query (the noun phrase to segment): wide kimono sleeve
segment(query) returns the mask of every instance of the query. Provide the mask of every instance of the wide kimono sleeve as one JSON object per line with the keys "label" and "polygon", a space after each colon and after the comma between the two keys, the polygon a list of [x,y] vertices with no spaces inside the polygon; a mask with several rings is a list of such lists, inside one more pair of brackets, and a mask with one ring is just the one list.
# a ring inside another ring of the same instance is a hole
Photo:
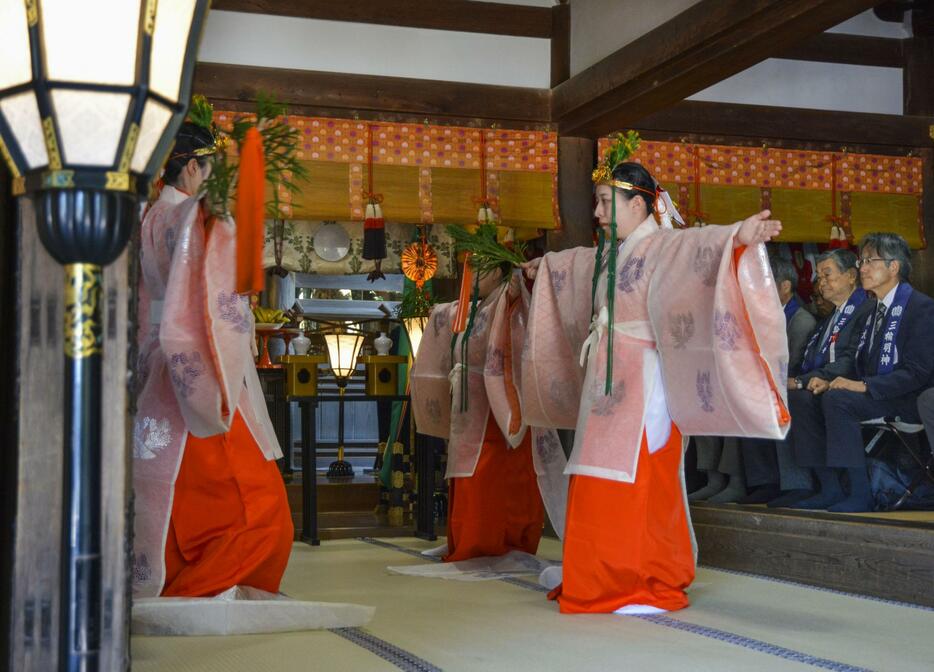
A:
{"label": "wide kimono sleeve", "polygon": [[579,362],[582,345],[588,336],[592,313],[592,283],[596,251],[591,248],[574,248],[569,250],[546,254],[540,263],[532,293],[521,366],[521,400],[523,421],[530,426],[572,429],[576,427],[585,373]]}
{"label": "wide kimono sleeve", "polygon": [[649,315],[656,338],[670,415],[683,434],[692,435],[720,435],[782,439],[789,427],[786,399],[788,349],[784,315],[775,289],[764,244],[733,250],[738,225],[660,232],[648,250],[656,261],[648,292]]}
{"label": "wide kimono sleeve", "polygon": [[436,305],[433,309],[423,333],[416,360],[411,372],[411,395],[414,417],[419,433],[445,439],[449,438],[451,427],[451,411],[452,401],[449,377],[452,367],[451,355],[452,323],[456,302]]}
{"label": "wide kimono sleeve", "polygon": [[494,307],[489,337],[487,356],[484,368],[484,384],[491,412],[508,444],[513,447],[519,446],[528,428],[521,414],[519,383],[521,364],[520,356],[528,317],[529,297],[519,273],[514,273],[509,280],[509,290],[501,292]]}
{"label": "wide kimono sleeve", "polygon": [[174,392],[189,432],[198,437],[212,436],[228,431],[244,390],[246,376],[253,367],[251,344],[253,337],[253,318],[246,298],[235,293],[235,228],[232,220],[216,219],[208,239],[197,199],[189,199],[176,206],[179,225],[167,283],[159,337]]}

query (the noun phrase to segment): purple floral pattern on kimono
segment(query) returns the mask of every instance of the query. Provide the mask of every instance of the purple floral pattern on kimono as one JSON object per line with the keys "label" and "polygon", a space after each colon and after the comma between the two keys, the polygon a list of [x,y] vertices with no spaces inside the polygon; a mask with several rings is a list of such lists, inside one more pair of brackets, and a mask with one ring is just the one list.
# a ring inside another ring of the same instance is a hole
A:
{"label": "purple floral pattern on kimono", "polygon": [[569,386],[560,380],[554,378],[549,385],[548,392],[549,399],[555,406],[563,406],[569,401]]}
{"label": "purple floral pattern on kimono", "polygon": [[742,335],[737,321],[734,315],[729,311],[722,312],[715,310],[714,326],[715,334],[718,337],[720,350],[733,351],[737,350],[737,342],[741,339]]}
{"label": "purple floral pattern on kimono", "polygon": [[169,359],[171,380],[178,394],[183,398],[188,398],[194,390],[194,382],[204,373],[205,367],[199,352],[186,353],[182,352],[172,354]]}
{"label": "purple floral pattern on kimono", "polygon": [[716,283],[718,271],[718,256],[716,250],[710,246],[701,246],[696,250],[693,262],[693,269],[696,274],[700,276],[703,284],[708,287],[713,287]]}
{"label": "purple floral pattern on kimono", "polygon": [[542,464],[551,463],[557,455],[556,450],[561,452],[561,447],[555,436],[552,432],[543,432],[537,436],[535,450]]}
{"label": "purple floral pattern on kimono", "polygon": [[244,309],[245,305],[244,298],[234,292],[220,291],[217,297],[217,306],[219,313],[220,319],[231,324],[232,328],[239,333],[245,333],[249,332],[252,326],[248,315]]}
{"label": "purple floral pattern on kimono", "polygon": [[489,315],[490,311],[488,309],[482,310],[478,310],[474,317],[474,321],[471,333],[474,334],[481,334],[485,329],[489,320]]}
{"label": "purple floral pattern on kimono", "polygon": [[626,261],[619,273],[617,284],[618,289],[626,293],[630,293],[636,289],[636,285],[643,276],[644,272],[645,256],[633,256]]}
{"label": "purple floral pattern on kimono", "polygon": [[704,412],[711,413],[715,410],[711,403],[713,397],[713,393],[711,381],[711,375],[709,371],[698,371],[696,379],[696,389],[698,398],[701,404],[701,407]]}
{"label": "purple floral pattern on kimono", "polygon": [[565,287],[566,283],[567,271],[562,271],[552,270],[550,273],[551,282],[554,293],[557,294],[561,293]]}
{"label": "purple floral pattern on kimono", "polygon": [[673,313],[669,315],[669,330],[673,343],[675,349],[684,349],[689,341],[693,338],[695,331],[695,324],[693,315],[690,311],[686,313]]}
{"label": "purple floral pattern on kimono", "polygon": [[602,378],[598,377],[600,379],[595,382],[593,389],[594,395],[590,414],[602,417],[611,416],[615,409],[623,400],[625,396],[625,386],[623,381],[618,381],[614,382],[610,394],[605,394],[605,382]]}
{"label": "purple floral pattern on kimono", "polygon": [[435,337],[440,336],[446,325],[447,321],[447,310],[438,310],[434,315],[432,319],[432,326],[434,330]]}
{"label": "purple floral pattern on kimono", "polygon": [[485,368],[485,374],[495,376],[504,376],[504,354],[502,350],[498,348],[495,348],[488,352]]}

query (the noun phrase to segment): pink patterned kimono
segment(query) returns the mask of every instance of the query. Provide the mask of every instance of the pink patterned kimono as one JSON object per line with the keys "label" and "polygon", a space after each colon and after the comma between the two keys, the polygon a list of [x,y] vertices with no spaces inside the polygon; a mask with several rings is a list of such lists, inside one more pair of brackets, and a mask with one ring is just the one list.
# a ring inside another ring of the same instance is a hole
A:
{"label": "pink patterned kimono", "polygon": [[[217,219],[208,235],[199,210],[199,201],[168,185],[142,222],[141,264],[143,275],[139,313],[145,332],[137,373],[141,385],[133,435],[135,509],[134,592],[138,597],[159,596],[168,582],[166,571],[167,541],[172,559],[189,567],[210,561],[211,555],[223,552],[232,566],[262,567],[270,562],[277,587],[293,536],[284,488],[273,461],[282,455],[268,415],[253,360],[254,323],[246,298],[235,293],[235,230],[233,221]],[[175,495],[180,469],[193,496],[186,495],[186,502],[216,501],[216,509],[179,510]],[[183,463],[186,444],[198,446],[187,471]],[[229,586],[220,585],[190,589],[198,594],[213,594]],[[199,476],[196,465],[208,463],[216,458],[209,477]],[[238,494],[235,503],[224,499],[217,483]],[[260,501],[263,514],[255,518],[255,501]],[[244,574],[233,572],[230,579],[236,583]],[[242,464],[252,464],[245,479]],[[181,539],[184,528],[191,540]]]}
{"label": "pink patterned kimono", "polygon": [[[784,321],[763,246],[733,251],[738,224],[680,231],[660,229],[651,215],[620,245],[614,300],[615,324],[609,325],[604,270],[591,305],[594,249],[578,248],[546,255],[539,268],[533,292],[522,368],[522,409],[524,421],[537,426],[575,429],[575,445],[566,471],[572,475],[564,550],[563,585],[554,591],[563,612],[611,612],[620,609],[676,609],[688,605],[684,590],[694,578],[695,549],[683,485],[681,434],[783,438],[788,428],[784,386],[774,382],[786,380],[787,356]],[[612,394],[606,395],[607,340],[613,335]]]}
{"label": "pink patterned kimono", "polygon": [[[438,304],[433,310],[422,338],[412,376],[412,395],[414,415],[419,433],[445,438],[449,442],[446,478],[468,480],[473,477],[486,450],[531,450],[531,461],[541,498],[554,526],[562,534],[565,515],[567,477],[563,475],[566,460],[555,430],[530,427],[521,414],[521,349],[524,342],[530,296],[516,274],[510,280],[513,292],[507,292],[505,282],[479,304],[469,339],[466,364],[461,361],[462,334],[458,335],[452,351],[452,323],[458,303]],[[467,403],[465,411],[461,405],[462,376],[466,377]],[[499,437],[490,435],[490,428],[494,429]]]}

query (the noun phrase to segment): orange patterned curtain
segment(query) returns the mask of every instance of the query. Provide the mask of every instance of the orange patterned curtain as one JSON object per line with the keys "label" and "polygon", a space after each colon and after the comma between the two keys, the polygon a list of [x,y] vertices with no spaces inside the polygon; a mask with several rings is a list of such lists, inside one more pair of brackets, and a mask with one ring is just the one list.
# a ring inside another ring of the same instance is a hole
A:
{"label": "orange patterned curtain", "polygon": [[[387,221],[403,223],[475,223],[477,213],[472,201],[479,180],[481,156],[481,133],[485,142],[488,191],[497,197],[500,224],[523,230],[522,238],[538,234],[538,230],[560,228],[557,199],[557,134],[553,132],[488,129],[381,122],[373,128],[372,149],[367,145],[367,121],[289,116],[288,123],[299,130],[303,139],[298,156],[309,170],[310,179],[294,197],[282,191],[283,211],[289,219],[363,221],[365,206],[363,195],[369,163],[372,159],[372,176],[384,198],[383,213]],[[229,125],[240,113],[215,111],[215,119],[221,127]]]}
{"label": "orange patterned curtain", "polygon": [[[644,141],[633,159],[644,165],[678,201],[679,210],[688,218],[717,223],[731,223],[761,208],[769,208],[783,221],[784,229],[780,241],[829,243],[832,220],[842,226],[852,243],[871,231],[888,231],[900,234],[915,248],[925,247],[921,211],[923,163],[921,158],[911,157],[750,147]],[[599,142],[601,155],[610,146],[607,138]]]}

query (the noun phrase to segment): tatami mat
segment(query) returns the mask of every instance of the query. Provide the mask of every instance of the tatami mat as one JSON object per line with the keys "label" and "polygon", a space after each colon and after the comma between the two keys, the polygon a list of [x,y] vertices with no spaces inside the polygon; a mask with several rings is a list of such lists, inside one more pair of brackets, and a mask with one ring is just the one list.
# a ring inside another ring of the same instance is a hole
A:
{"label": "tatami mat", "polygon": [[[539,591],[497,581],[468,583],[388,574],[386,566],[426,562],[399,549],[421,550],[435,544],[409,538],[385,540],[386,546],[351,540],[326,541],[318,548],[296,544],[281,590],[297,598],[376,605],[376,618],[360,632],[411,653],[417,662],[393,664],[333,632],[314,632],[222,638],[133,638],[134,670],[150,672],[165,670],[250,671],[419,669],[417,659],[446,671],[508,670],[611,670],[772,671],[809,669],[911,671],[930,669],[934,654],[934,611],[878,601],[702,568],[691,591],[692,606],[680,612],[649,619],[608,615],[565,616]],[[560,543],[545,539],[539,552],[543,558],[560,559]]]}

